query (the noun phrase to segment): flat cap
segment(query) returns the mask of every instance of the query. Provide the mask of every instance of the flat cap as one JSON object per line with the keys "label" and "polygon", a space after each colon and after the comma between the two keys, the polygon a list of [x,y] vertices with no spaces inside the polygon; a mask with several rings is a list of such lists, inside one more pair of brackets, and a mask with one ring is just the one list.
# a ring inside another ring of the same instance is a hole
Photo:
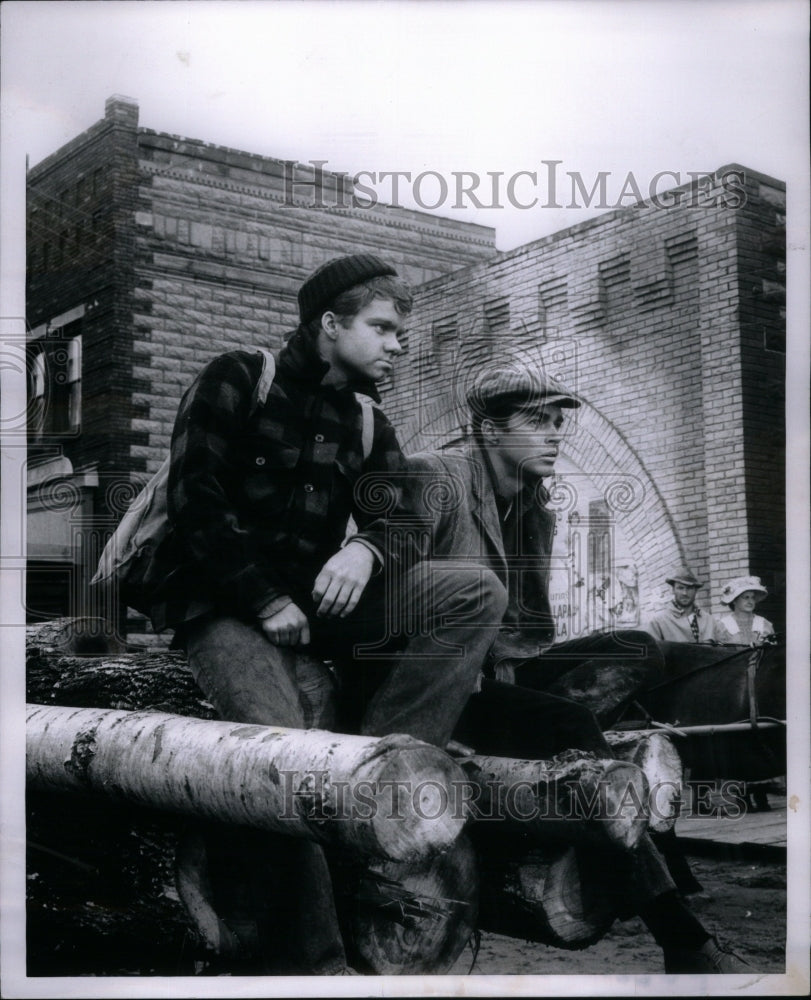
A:
{"label": "flat cap", "polygon": [[467,393],[467,402],[471,409],[483,414],[494,401],[520,401],[544,403],[553,402],[565,408],[578,408],[582,403],[563,383],[546,373],[543,369],[535,367],[499,367],[485,369],[476,379]]}
{"label": "flat cap", "polygon": [[371,254],[363,253],[335,258],[325,263],[308,277],[298,292],[298,303],[301,323],[306,323],[315,318],[332,303],[339,294],[376,277],[387,276],[397,276],[396,268]]}
{"label": "flat cap", "polygon": [[700,588],[703,586],[703,582],[699,581],[689,568],[685,567],[680,567],[666,578],[665,582],[671,586],[677,582],[689,586]]}

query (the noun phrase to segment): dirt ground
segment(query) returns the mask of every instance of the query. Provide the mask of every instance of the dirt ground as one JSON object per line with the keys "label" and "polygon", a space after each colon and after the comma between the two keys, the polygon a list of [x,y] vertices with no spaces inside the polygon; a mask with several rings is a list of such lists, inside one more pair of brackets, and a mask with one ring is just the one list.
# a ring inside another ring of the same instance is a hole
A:
{"label": "dirt ground", "polygon": [[[689,897],[690,905],[708,930],[753,966],[754,971],[761,973],[785,973],[786,905],[786,865],[763,861],[690,858],[691,867],[705,890],[700,895]],[[622,923],[617,922],[600,942],[582,951],[567,951],[492,934],[483,934],[477,960],[471,970],[472,953],[466,950],[451,970],[453,974],[496,975],[512,974],[537,975],[570,974],[589,975],[662,973],[664,969],[661,951],[642,922],[637,918]]]}
{"label": "dirt ground", "polygon": [[[30,975],[90,975],[167,976],[192,974],[195,955],[188,945],[187,933],[177,919],[178,904],[168,901],[165,888],[174,878],[166,865],[175,853],[164,849],[171,840],[168,819],[160,815],[142,823],[140,838],[132,836],[129,812],[116,817],[114,810],[100,806],[89,822],[69,824],[54,811],[62,802],[49,800],[30,804],[32,847],[50,843],[46,835],[50,830],[59,849],[34,849],[29,860],[28,958]],[[718,857],[690,856],[691,867],[704,890],[688,900],[709,932],[748,961],[756,973],[784,973],[786,928],[786,864],[765,859],[726,854]],[[456,975],[640,975],[664,973],[662,953],[640,919],[616,922],[600,942],[582,951],[569,951],[484,932],[475,965],[467,948],[449,972]],[[100,843],[106,850],[92,851]]]}

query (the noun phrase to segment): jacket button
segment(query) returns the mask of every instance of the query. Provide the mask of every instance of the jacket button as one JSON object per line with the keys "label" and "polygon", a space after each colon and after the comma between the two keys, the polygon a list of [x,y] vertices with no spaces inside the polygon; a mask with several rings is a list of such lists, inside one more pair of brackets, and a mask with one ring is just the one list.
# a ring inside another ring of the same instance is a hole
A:
{"label": "jacket button", "polygon": [[323,434],[316,434],[314,438],[315,442],[321,444],[319,443],[323,443],[325,439]]}
{"label": "jacket button", "polygon": [[265,458],[261,456],[258,456],[255,460],[255,464],[258,466],[264,466],[266,462]]}
{"label": "jacket button", "polygon": [[308,483],[304,485],[304,491],[307,493],[313,493],[315,488],[312,484]]}

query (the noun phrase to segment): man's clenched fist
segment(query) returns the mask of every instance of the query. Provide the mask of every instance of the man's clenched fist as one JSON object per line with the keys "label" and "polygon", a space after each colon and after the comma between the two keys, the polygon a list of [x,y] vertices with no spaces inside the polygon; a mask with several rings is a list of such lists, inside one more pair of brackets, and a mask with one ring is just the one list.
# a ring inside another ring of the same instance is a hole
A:
{"label": "man's clenched fist", "polygon": [[265,635],[272,644],[283,646],[309,645],[310,640],[310,632],[308,619],[297,605],[291,601],[281,609],[268,617],[260,619],[260,624]]}
{"label": "man's clenched fist", "polygon": [[326,562],[315,581],[313,592],[313,600],[320,603],[316,611],[319,616],[338,617],[345,617],[355,609],[375,566],[375,557],[371,550],[359,542],[349,542]]}

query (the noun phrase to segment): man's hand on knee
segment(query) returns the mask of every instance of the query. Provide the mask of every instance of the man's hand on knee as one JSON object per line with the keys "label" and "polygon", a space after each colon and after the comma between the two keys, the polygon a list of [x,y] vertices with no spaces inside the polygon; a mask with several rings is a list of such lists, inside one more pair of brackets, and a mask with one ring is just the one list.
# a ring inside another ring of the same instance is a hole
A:
{"label": "man's hand on knee", "polygon": [[316,611],[319,616],[344,617],[350,614],[355,608],[375,567],[375,557],[371,550],[362,544],[350,542],[327,561],[315,581],[313,592],[313,600],[320,603]]}
{"label": "man's hand on knee", "polygon": [[308,619],[297,605],[291,601],[282,608],[264,619],[260,615],[260,624],[265,635],[271,643],[281,646],[287,646],[308,645],[310,641],[310,632]]}

